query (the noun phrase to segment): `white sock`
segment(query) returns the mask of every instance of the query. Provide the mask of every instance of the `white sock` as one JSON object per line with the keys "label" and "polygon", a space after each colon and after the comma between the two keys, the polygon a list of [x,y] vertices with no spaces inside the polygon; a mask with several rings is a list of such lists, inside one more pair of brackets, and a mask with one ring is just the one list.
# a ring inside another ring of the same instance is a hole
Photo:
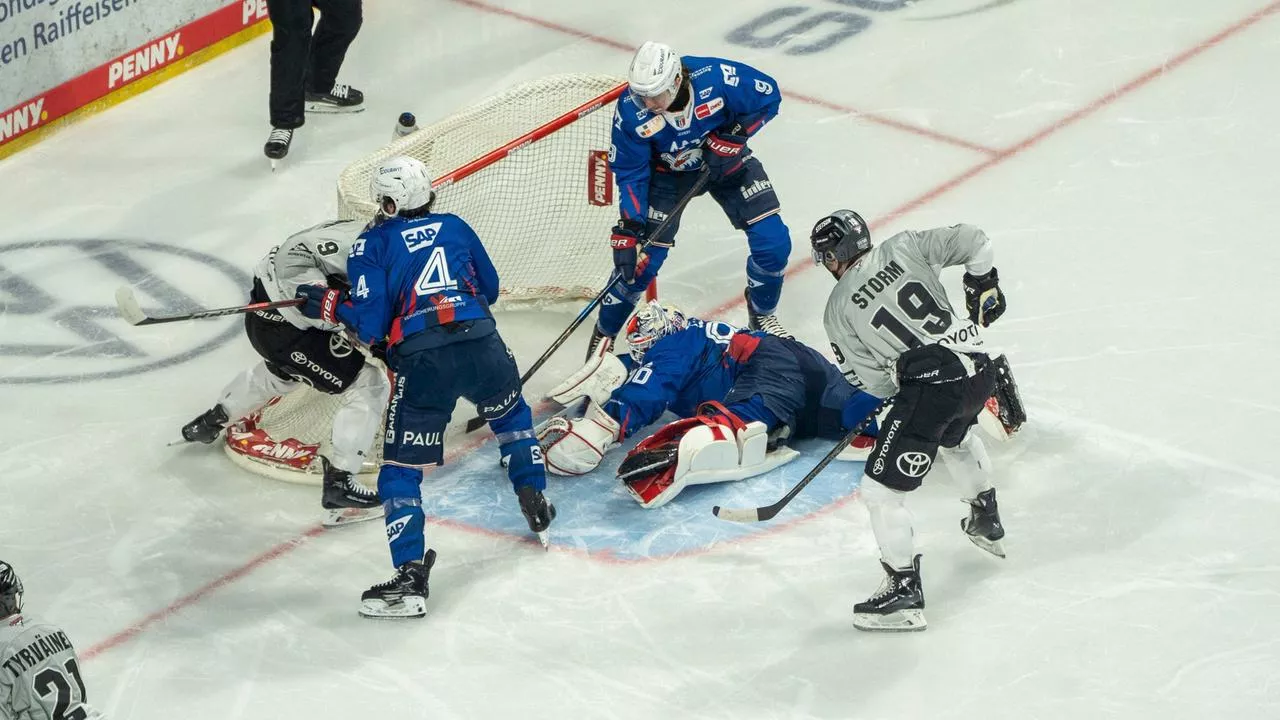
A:
{"label": "white sock", "polygon": [[334,415],[331,436],[333,450],[329,459],[333,467],[353,473],[359,472],[365,456],[373,444],[381,422],[385,405],[390,393],[390,384],[384,372],[373,365],[365,365],[354,381],[339,397],[340,404]]}
{"label": "white sock", "polygon": [[984,445],[976,432],[970,431],[956,448],[940,448],[941,457],[960,488],[964,498],[973,499],[980,493],[991,488],[991,463]]}
{"label": "white sock", "polygon": [[224,389],[218,403],[222,405],[230,420],[234,421],[257,410],[273,397],[287,394],[299,385],[297,381],[285,380],[270,372],[264,361],[236,376]]}
{"label": "white sock", "polygon": [[883,561],[894,569],[910,569],[915,554],[913,539],[912,517],[904,502],[906,492],[893,490],[864,474],[861,485],[861,493],[868,510],[874,535],[879,546]]}

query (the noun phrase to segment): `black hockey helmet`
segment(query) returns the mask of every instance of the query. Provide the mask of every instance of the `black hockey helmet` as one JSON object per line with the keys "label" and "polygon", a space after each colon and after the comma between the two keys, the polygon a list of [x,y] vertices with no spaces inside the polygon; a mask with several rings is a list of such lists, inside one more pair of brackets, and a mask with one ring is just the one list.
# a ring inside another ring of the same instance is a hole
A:
{"label": "black hockey helmet", "polygon": [[815,264],[822,265],[830,259],[843,263],[851,262],[870,250],[872,246],[869,229],[864,219],[858,213],[842,208],[819,220],[815,225],[810,236]]}
{"label": "black hockey helmet", "polygon": [[23,588],[21,581],[11,565],[0,560],[0,618],[7,617],[21,612]]}

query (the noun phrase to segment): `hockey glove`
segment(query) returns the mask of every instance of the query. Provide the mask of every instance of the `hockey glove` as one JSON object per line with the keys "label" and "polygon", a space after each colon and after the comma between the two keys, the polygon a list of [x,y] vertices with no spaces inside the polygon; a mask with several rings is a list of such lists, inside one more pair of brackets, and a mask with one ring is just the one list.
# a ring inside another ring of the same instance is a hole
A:
{"label": "hockey glove", "polygon": [[999,280],[997,270],[993,268],[987,273],[978,277],[965,272],[963,279],[967,312],[970,320],[981,327],[987,327],[1001,316],[1006,310],[1005,298],[998,285]]}
{"label": "hockey glove", "polygon": [[750,153],[746,148],[747,136],[734,133],[741,130],[736,125],[728,129],[718,129],[708,134],[703,141],[703,158],[710,172],[717,178],[723,178],[732,175],[743,167],[743,163]]}
{"label": "hockey glove", "polygon": [[344,293],[324,286],[307,284],[297,286],[295,297],[302,298],[306,301],[297,308],[305,316],[311,318],[338,325],[337,310],[340,302],[342,302]]}
{"label": "hockey glove", "polygon": [[630,283],[635,279],[638,254],[637,246],[643,238],[645,230],[645,223],[635,220],[623,218],[613,228],[610,242],[613,252],[614,266],[621,275],[624,282]]}

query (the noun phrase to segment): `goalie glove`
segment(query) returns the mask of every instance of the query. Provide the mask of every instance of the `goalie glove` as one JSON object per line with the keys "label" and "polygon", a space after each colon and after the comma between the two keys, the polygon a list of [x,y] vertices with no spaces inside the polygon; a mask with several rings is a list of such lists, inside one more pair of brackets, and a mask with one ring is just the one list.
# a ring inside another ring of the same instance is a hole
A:
{"label": "goalie glove", "polygon": [[555,475],[570,476],[583,475],[595,469],[601,462],[605,453],[618,445],[621,429],[618,423],[593,401],[588,401],[584,415],[573,419],[558,415],[549,419],[536,428],[537,439],[542,450],[547,471]]}
{"label": "goalie glove", "polygon": [[963,278],[966,306],[970,320],[981,327],[987,327],[1001,316],[1006,310],[1005,298],[998,285],[999,279],[996,269],[992,268],[988,273],[977,277],[966,272]]}
{"label": "goalie glove", "polygon": [[545,397],[567,407],[584,397],[602,406],[611,396],[612,392],[623,384],[627,376],[627,371],[621,360],[610,352],[612,343],[600,342],[592,350],[592,354],[583,366],[550,391]]}

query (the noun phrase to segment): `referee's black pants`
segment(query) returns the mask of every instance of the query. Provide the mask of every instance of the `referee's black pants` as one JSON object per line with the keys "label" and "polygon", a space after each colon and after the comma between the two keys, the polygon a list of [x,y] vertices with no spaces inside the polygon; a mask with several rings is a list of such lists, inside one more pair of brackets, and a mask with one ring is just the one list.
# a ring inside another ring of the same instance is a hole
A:
{"label": "referee's black pants", "polygon": [[[268,12],[273,25],[271,48],[270,120],[273,127],[291,129],[303,126],[305,91],[327,92],[332,89],[348,48],[358,33],[362,22],[362,0],[267,0]],[[320,11],[320,19],[313,34],[313,7]]]}

